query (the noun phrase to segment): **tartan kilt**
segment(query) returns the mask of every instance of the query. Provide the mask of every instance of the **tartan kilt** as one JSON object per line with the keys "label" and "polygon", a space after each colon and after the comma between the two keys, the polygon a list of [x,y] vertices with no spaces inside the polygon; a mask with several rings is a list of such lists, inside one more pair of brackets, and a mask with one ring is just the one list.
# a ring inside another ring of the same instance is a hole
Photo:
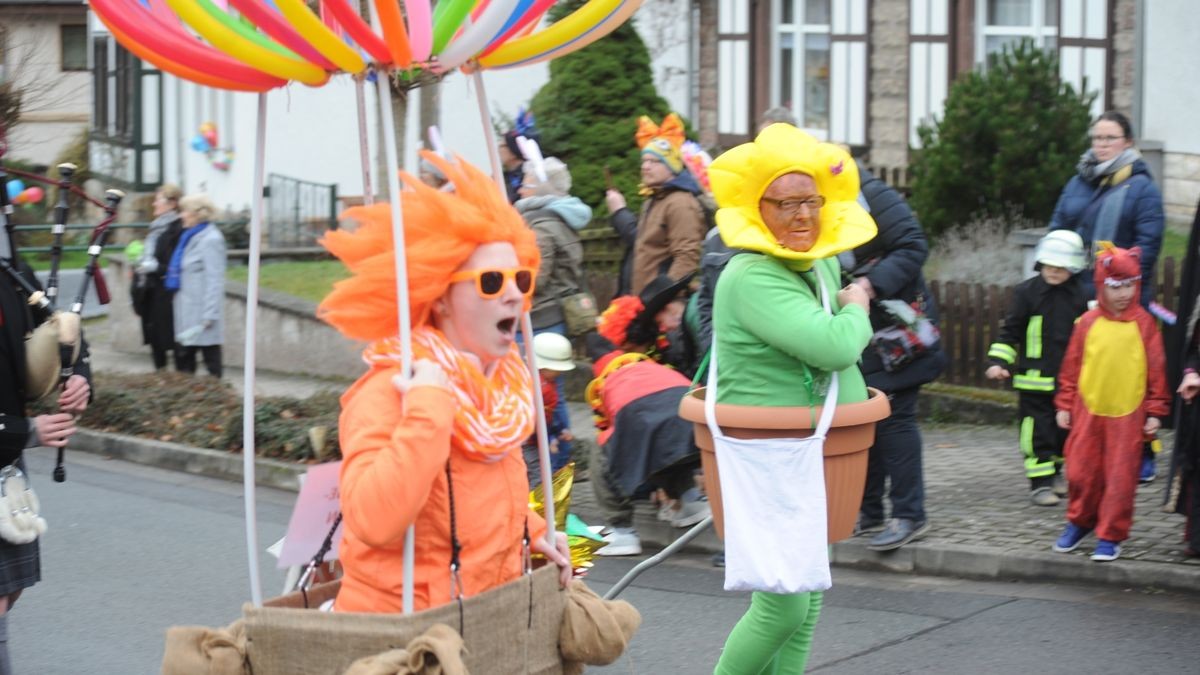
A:
{"label": "tartan kilt", "polygon": [[41,580],[40,565],[39,544],[38,540],[25,544],[12,544],[0,538],[0,596],[7,595],[31,586]]}
{"label": "tartan kilt", "polygon": [[[0,537],[0,596],[4,596],[29,587],[41,581],[39,538],[27,544],[13,544]],[[23,455],[15,461],[16,466],[25,473],[28,484],[32,486],[24,460]]]}

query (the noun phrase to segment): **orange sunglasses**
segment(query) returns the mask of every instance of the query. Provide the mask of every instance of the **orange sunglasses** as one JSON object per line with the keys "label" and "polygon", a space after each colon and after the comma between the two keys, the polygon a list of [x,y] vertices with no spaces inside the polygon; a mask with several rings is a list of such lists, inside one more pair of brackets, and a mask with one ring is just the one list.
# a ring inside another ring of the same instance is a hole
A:
{"label": "orange sunglasses", "polygon": [[535,276],[532,267],[518,267],[516,268],[466,270],[455,273],[450,278],[451,283],[474,280],[477,292],[483,299],[490,299],[499,295],[509,280],[514,281],[518,290],[525,296],[529,296],[533,293]]}

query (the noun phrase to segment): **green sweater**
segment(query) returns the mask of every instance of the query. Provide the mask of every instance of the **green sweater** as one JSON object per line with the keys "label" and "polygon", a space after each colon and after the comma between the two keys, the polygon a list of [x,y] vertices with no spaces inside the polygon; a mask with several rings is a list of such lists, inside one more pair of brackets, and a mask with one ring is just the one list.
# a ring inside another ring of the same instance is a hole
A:
{"label": "green sweater", "polygon": [[[830,371],[839,371],[839,404],[867,400],[866,386],[857,363],[872,334],[867,312],[855,304],[840,309],[835,296],[840,287],[840,267],[835,257],[811,263],[786,261],[760,254],[735,255],[719,278],[714,299],[714,334],[719,352],[718,402],[766,407],[805,406],[819,404],[827,391]],[[828,290],[833,315],[824,312],[816,285],[818,276]],[[792,271],[806,264],[813,266],[807,271]]]}

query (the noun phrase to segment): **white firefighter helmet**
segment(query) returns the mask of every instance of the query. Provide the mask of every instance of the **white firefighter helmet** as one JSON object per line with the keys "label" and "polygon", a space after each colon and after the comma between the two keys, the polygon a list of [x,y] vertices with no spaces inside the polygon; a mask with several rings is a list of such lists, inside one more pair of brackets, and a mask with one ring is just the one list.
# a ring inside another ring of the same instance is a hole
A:
{"label": "white firefighter helmet", "polygon": [[1038,243],[1035,253],[1036,262],[1040,264],[1064,268],[1073,273],[1077,273],[1086,267],[1084,245],[1081,236],[1073,231],[1065,230],[1055,230],[1044,236]]}

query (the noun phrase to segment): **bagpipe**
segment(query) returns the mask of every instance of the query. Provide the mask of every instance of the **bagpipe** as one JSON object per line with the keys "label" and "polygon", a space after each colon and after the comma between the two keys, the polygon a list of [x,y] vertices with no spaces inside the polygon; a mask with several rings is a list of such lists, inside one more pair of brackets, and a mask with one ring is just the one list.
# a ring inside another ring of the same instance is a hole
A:
{"label": "bagpipe", "polygon": [[[11,216],[14,211],[5,186],[10,174],[49,184],[56,182],[39,175],[0,167],[0,274],[9,278],[29,306],[35,328],[25,336],[26,364],[23,383],[26,399],[31,402],[37,401],[62,388],[75,371],[82,347],[81,315],[87,293],[94,283],[100,304],[108,304],[110,295],[99,266],[99,258],[103,250],[111,224],[115,221],[118,207],[125,195],[120,190],[108,189],[103,202],[96,201],[71,183],[77,169],[73,163],[59,164],[58,193],[52,235],[50,269],[44,290],[18,269],[18,253]],[[87,250],[88,259],[77,293],[66,311],[58,308],[60,267],[70,205],[67,197],[73,192],[104,209],[105,217],[92,229]],[[65,481],[64,449],[59,447],[54,476],[56,483]]]}

